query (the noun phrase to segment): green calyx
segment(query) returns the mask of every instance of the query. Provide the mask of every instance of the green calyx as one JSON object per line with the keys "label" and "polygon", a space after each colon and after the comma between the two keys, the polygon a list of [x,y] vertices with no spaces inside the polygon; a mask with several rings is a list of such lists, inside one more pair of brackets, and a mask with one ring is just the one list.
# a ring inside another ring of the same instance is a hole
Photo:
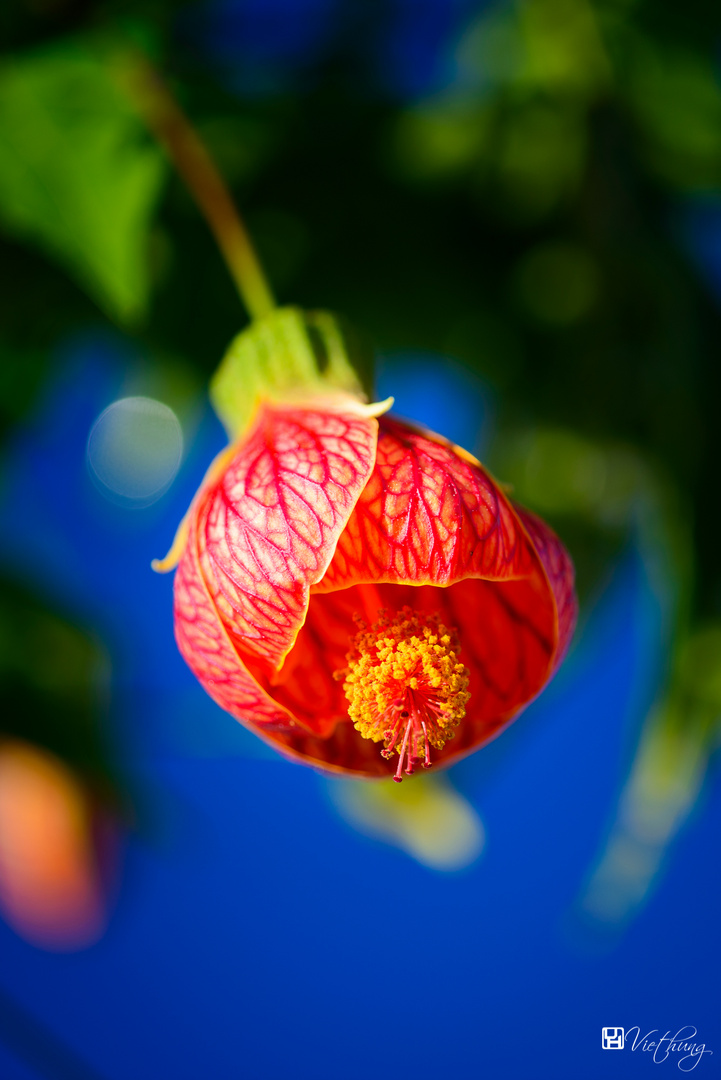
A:
{"label": "green calyx", "polygon": [[367,353],[351,331],[335,316],[327,312],[306,312],[298,308],[286,307],[255,321],[234,339],[210,383],[211,402],[233,441],[245,431],[261,402],[312,399],[329,395],[347,394],[366,402],[369,389],[371,366]]}

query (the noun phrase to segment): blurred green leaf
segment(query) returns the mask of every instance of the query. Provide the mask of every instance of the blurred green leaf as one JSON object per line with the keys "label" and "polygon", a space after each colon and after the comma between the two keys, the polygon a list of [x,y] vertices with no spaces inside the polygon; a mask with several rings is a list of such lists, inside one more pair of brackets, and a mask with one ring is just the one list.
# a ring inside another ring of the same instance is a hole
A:
{"label": "blurred green leaf", "polygon": [[136,321],[147,305],[149,286],[147,247],[148,230],[164,171],[163,160],[103,63],[72,41],[49,50],[25,55],[0,67],[0,221],[8,231],[33,240],[63,263],[108,314],[122,322]]}
{"label": "blurred green leaf", "polygon": [[577,245],[557,241],[532,248],[524,257],[516,269],[516,289],[525,308],[540,322],[558,325],[565,325],[582,319],[593,308],[599,293],[599,273],[593,258],[582,248]]}
{"label": "blurred green leaf", "polygon": [[649,42],[636,42],[629,89],[631,101],[643,130],[645,149],[650,166],[671,184],[685,190],[705,191],[718,186],[721,181],[721,84],[714,66],[706,57],[680,51],[654,49]]}
{"label": "blurred green leaf", "polygon": [[490,136],[490,110],[475,102],[470,107],[466,103],[444,102],[439,105],[427,104],[402,112],[397,119],[393,133],[392,162],[395,171],[405,179],[418,182],[433,181],[450,177],[464,171],[484,150]]}

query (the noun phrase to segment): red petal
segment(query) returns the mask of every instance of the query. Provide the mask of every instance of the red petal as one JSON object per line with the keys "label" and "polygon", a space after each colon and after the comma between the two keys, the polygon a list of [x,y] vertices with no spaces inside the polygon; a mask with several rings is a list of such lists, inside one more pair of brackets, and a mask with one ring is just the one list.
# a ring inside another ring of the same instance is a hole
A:
{"label": "red petal", "polygon": [[290,728],[294,718],[264,692],[242,662],[220,618],[200,568],[197,549],[198,531],[194,517],[190,523],[188,541],[175,575],[174,594],[175,635],[181,654],[210,695],[220,706],[240,720],[250,717],[263,728]]}
{"label": "red petal", "polygon": [[377,434],[377,420],[334,411],[265,406],[253,430],[217,482],[205,494],[198,511],[198,557],[208,591],[230,641],[245,660],[270,677],[283,662],[305,617],[310,587],[323,578],[338,539],[373,468]]}
{"label": "red petal", "polygon": [[420,584],[448,585],[473,575],[497,581],[532,574],[537,566],[531,546],[504,494],[479,465],[442,440],[418,432],[403,423],[383,417],[381,421],[375,469],[352,514],[326,575],[313,592],[336,590],[360,582],[398,582]]}
{"label": "red petal", "polygon": [[[457,627],[461,642],[461,658],[470,671],[470,698],[467,713],[455,737],[440,751],[433,752],[433,761],[446,764],[480,747],[500,731],[540,692],[551,674],[556,644],[556,616],[554,600],[543,575],[538,573],[525,580],[500,582],[471,579],[446,587],[399,585],[360,585],[332,593],[312,595],[306,621],[281,675],[282,682],[270,690],[274,698],[292,711],[303,727],[270,735],[270,741],[287,754],[324,768],[370,776],[391,776],[398,762],[381,759],[378,745],[361,737],[347,719],[347,705],[340,681],[332,679],[333,671],[344,668],[350,643],[357,630],[354,613],[373,623],[382,607],[395,611],[407,604],[417,610],[440,613],[446,624]],[[328,737],[319,739],[305,732],[323,716]]]}
{"label": "red petal", "polygon": [[554,671],[561,662],[570,643],[577,619],[578,607],[574,586],[575,575],[573,564],[567,551],[557,536],[543,520],[524,508],[514,504],[516,512],[523,523],[532,541],[542,563],[552,589],[556,603],[558,622],[558,643],[554,666]]}

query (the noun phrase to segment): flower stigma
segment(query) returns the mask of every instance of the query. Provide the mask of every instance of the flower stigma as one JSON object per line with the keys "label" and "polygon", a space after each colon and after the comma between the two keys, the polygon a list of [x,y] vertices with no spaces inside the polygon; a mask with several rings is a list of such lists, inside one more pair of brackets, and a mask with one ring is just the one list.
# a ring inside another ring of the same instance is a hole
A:
{"label": "flower stigma", "polygon": [[425,768],[431,767],[430,746],[440,750],[451,739],[464,715],[470,695],[468,691],[469,672],[458,656],[460,645],[456,630],[447,628],[436,614],[417,613],[405,606],[394,616],[383,610],[379,619],[370,629],[357,617],[360,629],[353,640],[347,668],[335,673],[335,678],[344,679],[343,688],[349,703],[348,713],[355,727],[364,738],[385,742],[382,757],[390,759],[395,751],[400,755],[394,781],[401,782],[405,764],[405,775],[411,775],[419,763]]}

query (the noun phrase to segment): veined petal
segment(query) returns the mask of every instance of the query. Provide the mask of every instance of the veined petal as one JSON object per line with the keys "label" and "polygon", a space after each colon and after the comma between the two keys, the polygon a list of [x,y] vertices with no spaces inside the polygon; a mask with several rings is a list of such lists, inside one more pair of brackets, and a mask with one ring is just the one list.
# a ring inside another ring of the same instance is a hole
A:
{"label": "veined petal", "polygon": [[545,522],[532,512],[514,504],[516,512],[523,523],[532,541],[542,563],[555,598],[558,623],[558,642],[554,665],[554,671],[562,661],[573,635],[578,612],[578,604],[574,588],[575,576],[573,564],[562,542]]}
{"label": "veined petal", "polygon": [[197,509],[197,557],[208,594],[230,644],[246,664],[269,678],[280,668],[305,618],[310,588],[324,576],[340,535],[374,466],[378,424],[374,417],[333,408],[264,405],[249,436],[238,447],[222,475],[207,488]]}
{"label": "veined petal", "polygon": [[[271,734],[269,739],[282,753],[324,769],[366,776],[390,776],[396,763],[383,761],[345,720],[346,703],[331,672],[344,666],[348,643],[355,631],[357,615],[371,625],[383,609],[397,611],[407,604],[417,611],[439,614],[445,623],[457,630],[461,644],[461,659],[469,670],[471,695],[465,717],[455,737],[433,756],[438,766],[463,757],[498,735],[541,691],[557,667],[572,634],[576,611],[572,564],[557,536],[533,515],[515,508],[533,542],[539,544],[531,572],[525,577],[497,580],[470,577],[446,587],[387,583],[365,583],[326,592],[313,590],[305,623],[276,686],[271,689],[274,698],[292,712],[300,724],[295,729]],[[328,737],[320,740],[307,732],[320,716],[326,716]]]}
{"label": "veined petal", "polygon": [[294,717],[266,694],[244,665],[219,617],[214,601],[203,576],[198,555],[198,532],[195,520],[191,518],[188,541],[176,572],[174,587],[175,636],[180,651],[190,668],[217,704],[240,720],[253,719],[255,725],[265,730],[287,729],[293,727]]}
{"label": "veined petal", "polygon": [[538,571],[532,546],[503,492],[469,454],[462,456],[449,443],[386,417],[381,418],[375,469],[356,505],[323,580],[312,588],[314,592],[334,591],[361,582],[390,582],[447,586],[470,576],[501,581],[523,577]]}
{"label": "veined petal", "polygon": [[[470,701],[457,734],[442,749],[433,752],[434,763],[441,765],[467,755],[502,731],[543,688],[552,672],[557,644],[555,602],[541,571],[525,579],[502,582],[470,579],[445,587],[386,584],[362,584],[330,593],[312,593],[306,621],[276,685],[268,689],[276,701],[295,715],[298,727],[270,732],[268,740],[285,754],[327,770],[370,776],[391,776],[396,764],[380,757],[377,745],[363,738],[347,720],[347,702],[332,671],[345,667],[349,643],[357,629],[356,614],[373,623],[382,609],[396,611],[408,604],[417,612],[439,613],[443,621],[457,630],[461,644],[460,657],[470,672]],[[321,717],[325,717],[325,739],[309,734]]]}

